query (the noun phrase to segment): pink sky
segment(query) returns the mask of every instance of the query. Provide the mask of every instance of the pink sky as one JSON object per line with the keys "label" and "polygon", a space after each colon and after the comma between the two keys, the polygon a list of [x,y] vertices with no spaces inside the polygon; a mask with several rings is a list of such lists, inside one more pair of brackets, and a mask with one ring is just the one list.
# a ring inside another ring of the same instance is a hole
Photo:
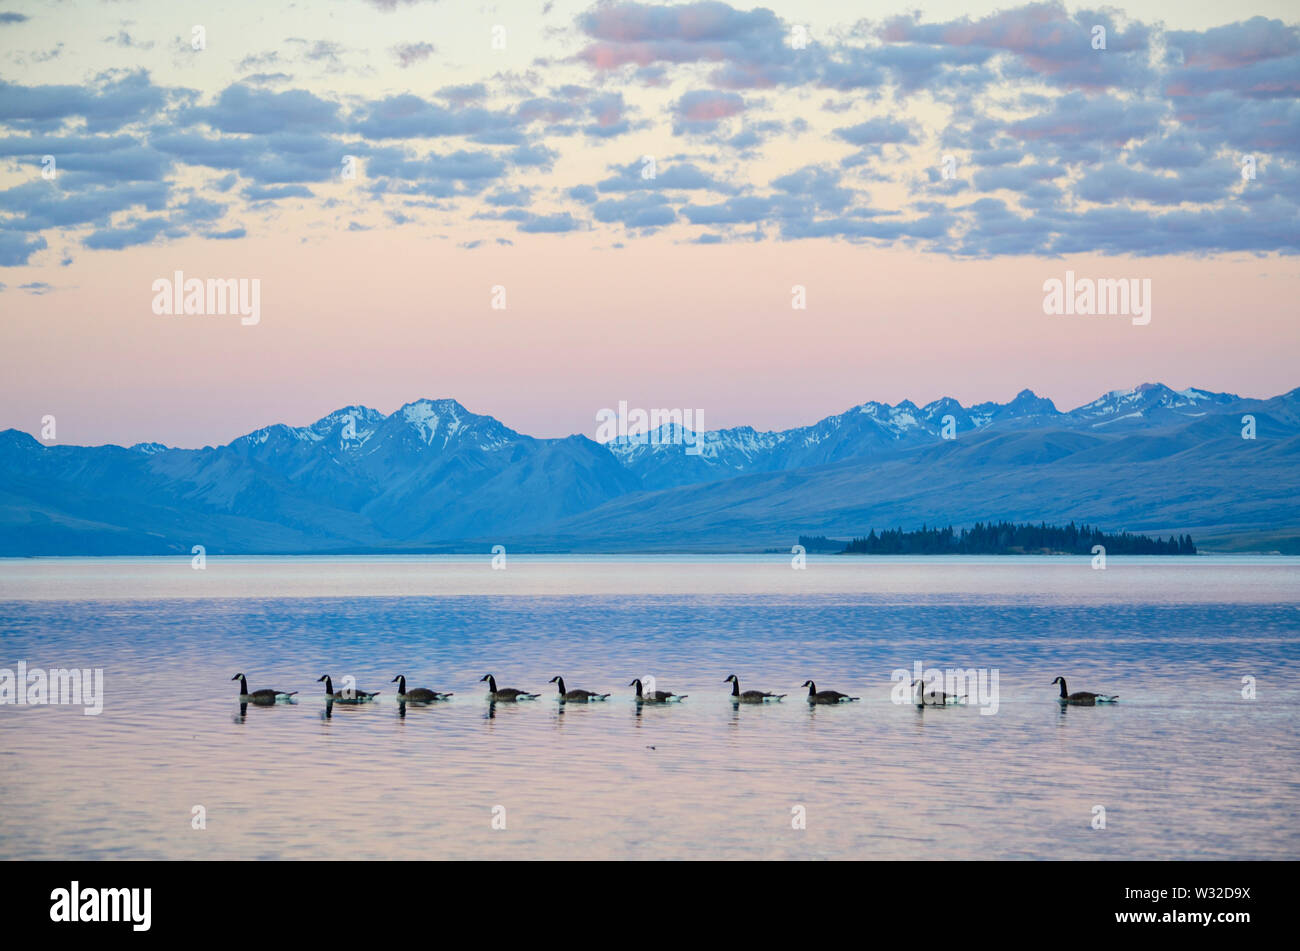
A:
{"label": "pink sky", "polygon": [[[386,412],[421,397],[451,397],[524,433],[545,436],[595,432],[595,411],[618,405],[701,409],[708,429],[747,424],[766,430],[805,424],[868,400],[924,402],[948,394],[966,403],[1008,399],[1027,386],[1067,409],[1114,389],[1150,380],[1267,397],[1299,385],[1298,266],[1287,260],[1084,257],[1058,261],[1012,258],[973,262],[902,250],[879,250],[820,241],[699,246],[646,238],[623,249],[594,249],[587,235],[521,237],[516,246],[466,252],[437,241],[399,239],[393,232],[331,235],[327,244],[300,243],[296,235],[231,242],[187,241],[84,258],[73,285],[49,295],[6,294],[0,381],[0,425],[36,433],[44,414],[57,416],[59,443],[158,441],[183,446],[218,444],[271,422],[305,424],[343,405],[360,402]],[[181,267],[191,276],[262,277],[262,323],[245,328],[236,317],[157,317],[150,311],[152,281]],[[1150,277],[1154,312],[1150,326],[1135,327],[1125,318],[1045,317],[1042,282],[1070,268],[1080,276]],[[791,285],[808,287],[808,311],[790,309]],[[490,310],[490,288],[507,287],[508,310]]]}
{"label": "pink sky", "polygon": [[[918,12],[906,1],[772,0],[762,3],[557,0],[543,5],[392,4],[337,0],[319,18],[246,0],[214,7],[200,47],[164,0],[122,5],[74,0],[6,16],[0,72],[0,425],[38,434],[43,416],[56,416],[58,443],[219,444],[270,423],[306,424],[350,403],[388,411],[422,397],[451,397],[528,435],[595,434],[604,407],[702,411],[705,428],[782,429],[811,423],[865,401],[1008,400],[1026,386],[1066,409],[1149,380],[1265,398],[1297,387],[1300,349],[1300,28],[1291,2],[1255,0],[1248,9],[1147,0],[1095,11],[1060,3],[936,0]],[[1080,277],[1151,280],[1152,320],[1045,316],[1043,284],[1070,269]],[[180,270],[192,278],[261,280],[261,319],[155,316],[151,284]],[[808,310],[791,310],[791,286],[807,287]],[[508,309],[489,307],[494,285],[506,287]],[[58,177],[45,177],[44,155],[58,159]]]}

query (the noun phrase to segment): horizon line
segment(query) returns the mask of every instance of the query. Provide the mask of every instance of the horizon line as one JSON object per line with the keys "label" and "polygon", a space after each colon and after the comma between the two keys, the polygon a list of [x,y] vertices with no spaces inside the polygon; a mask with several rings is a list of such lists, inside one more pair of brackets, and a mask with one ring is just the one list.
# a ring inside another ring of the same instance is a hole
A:
{"label": "horizon line", "polygon": [[[240,433],[224,442],[185,446],[167,444],[150,440],[142,440],[126,445],[111,442],[94,444],[46,442],[40,436],[18,427],[8,427],[0,432],[17,432],[30,437],[43,448],[62,446],[70,448],[120,448],[129,450],[137,446],[159,445],[168,450],[196,451],[226,447],[237,441],[278,426],[296,430],[308,429],[342,411],[349,409],[369,410],[389,419],[405,408],[422,403],[454,403],[473,416],[494,420],[517,435],[532,439],[552,439],[561,440],[582,436],[601,446],[614,445],[618,439],[601,442],[581,431],[553,437],[535,436],[515,429],[499,417],[490,413],[471,410],[455,397],[422,397],[401,404],[389,412],[359,403],[344,404],[304,424],[297,425],[282,421],[268,423]],[[691,430],[697,433],[721,432],[746,428],[760,434],[778,434],[812,426],[825,420],[873,404],[895,409],[906,404],[921,410],[947,400],[955,401],[964,411],[985,405],[1006,406],[1026,392],[1039,399],[1047,399],[1060,415],[1068,415],[1111,395],[1133,393],[1145,387],[1162,387],[1179,394],[1195,391],[1213,396],[1230,396],[1236,399],[1262,402],[1286,396],[1300,389],[1300,384],[1282,392],[1266,396],[1251,396],[1190,386],[1179,389],[1159,381],[1146,381],[1128,388],[1105,390],[1100,395],[1068,410],[1060,410],[1055,401],[1024,386],[1005,402],[990,400],[968,404],[953,396],[941,396],[920,405],[907,398],[893,404],[876,400],[868,400],[819,417],[810,422],[782,429],[759,429],[750,424],[740,424],[714,429]],[[672,425],[671,421],[654,430],[648,428],[643,432],[650,433]]]}

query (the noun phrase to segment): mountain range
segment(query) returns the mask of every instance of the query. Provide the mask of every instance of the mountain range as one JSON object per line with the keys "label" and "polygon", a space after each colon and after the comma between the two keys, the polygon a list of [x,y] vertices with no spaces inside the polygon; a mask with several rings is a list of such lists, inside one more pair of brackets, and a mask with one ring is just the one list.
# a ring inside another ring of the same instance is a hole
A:
{"label": "mountain range", "polygon": [[[772,433],[743,426],[693,435],[668,422],[644,438],[624,437],[602,444],[581,435],[549,439],[530,437],[448,399],[417,400],[388,415],[363,406],[346,406],[305,427],[270,425],[218,447],[179,450],[156,443],[90,447],[47,445],[16,429],[0,431],[0,555],[183,554],[199,543],[210,553],[484,551],[498,542],[515,551],[752,551],[788,548],[801,533],[845,538],[883,528],[984,521],[1086,521],[1110,531],[1192,534],[1202,551],[1300,551],[1300,389],[1264,400],[1154,383],[1108,393],[1067,413],[1026,389],[1006,404],[989,402],[967,407],[948,397],[928,404],[867,402],[803,427]],[[1254,417],[1255,439],[1242,438],[1246,415]]]}

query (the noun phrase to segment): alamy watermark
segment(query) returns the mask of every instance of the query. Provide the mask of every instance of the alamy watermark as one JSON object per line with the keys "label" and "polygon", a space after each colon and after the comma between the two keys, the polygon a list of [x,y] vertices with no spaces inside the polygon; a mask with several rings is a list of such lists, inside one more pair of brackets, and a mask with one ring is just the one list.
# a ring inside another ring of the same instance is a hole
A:
{"label": "alamy watermark", "polygon": [[37,668],[29,670],[25,661],[19,661],[16,670],[0,667],[0,705],[79,705],[84,707],[83,712],[87,716],[99,715],[103,708],[103,668],[72,669],[52,668],[48,670]]}
{"label": "alamy watermark", "polygon": [[173,278],[159,278],[153,281],[151,288],[155,295],[152,302],[153,314],[161,316],[219,316],[236,315],[241,317],[241,325],[250,326],[260,323],[260,278],[209,278],[205,280],[197,278],[185,278],[183,271],[174,271]]}
{"label": "alamy watermark", "polygon": [[891,701],[896,704],[915,704],[917,700],[916,685],[919,681],[924,705],[931,705],[931,697],[940,694],[947,695],[939,701],[939,705],[955,702],[975,703],[980,705],[980,715],[994,715],[999,707],[999,668],[927,668],[922,661],[915,661],[912,670],[897,668],[890,675],[895,684],[891,691]]}
{"label": "alamy watermark", "polygon": [[1066,270],[1064,281],[1051,277],[1042,286],[1044,293],[1043,310],[1046,315],[1113,316],[1131,316],[1133,325],[1148,325],[1151,319],[1151,279],[1076,278],[1074,270]]}
{"label": "alamy watermark", "polygon": [[151,926],[151,888],[104,888],[82,887],[80,881],[72,880],[69,888],[56,888],[50,894],[51,906],[49,914],[51,922],[62,923],[93,922],[98,923],[129,922],[135,932],[149,931]]}
{"label": "alamy watermark", "polygon": [[606,408],[597,411],[595,418],[598,424],[595,438],[597,442],[608,443],[617,439],[633,445],[685,445],[684,452],[689,455],[701,455],[705,436],[703,431],[703,410],[679,409],[653,409],[629,408],[626,401],[620,401],[617,410]]}

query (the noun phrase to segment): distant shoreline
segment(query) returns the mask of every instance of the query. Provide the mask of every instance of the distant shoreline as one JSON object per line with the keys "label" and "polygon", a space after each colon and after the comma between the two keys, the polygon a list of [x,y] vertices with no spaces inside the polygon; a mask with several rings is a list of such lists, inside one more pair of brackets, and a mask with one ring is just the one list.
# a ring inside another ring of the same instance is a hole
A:
{"label": "distant shoreline", "polygon": [[1170,535],[1168,539],[1125,531],[1107,532],[1086,524],[1049,525],[1044,521],[1037,523],[978,521],[968,528],[922,526],[916,530],[884,529],[878,535],[874,527],[866,536],[858,536],[846,542],[822,536],[799,536],[798,543],[804,550],[833,554],[916,555],[995,555],[1010,554],[1033,555],[1092,555],[1104,559],[1108,554],[1186,556],[1198,554],[1190,534]]}

